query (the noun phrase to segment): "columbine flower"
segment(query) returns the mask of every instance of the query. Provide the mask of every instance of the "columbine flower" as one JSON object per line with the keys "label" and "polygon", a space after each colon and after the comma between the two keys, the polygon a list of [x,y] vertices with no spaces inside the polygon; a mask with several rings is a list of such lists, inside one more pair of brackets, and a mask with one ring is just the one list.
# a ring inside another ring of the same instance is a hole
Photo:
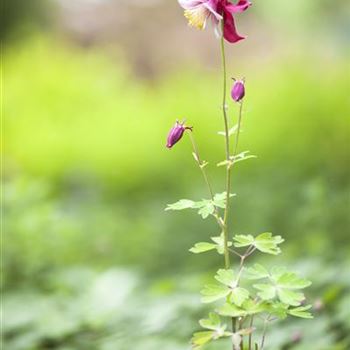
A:
{"label": "columbine flower", "polygon": [[245,89],[244,80],[235,80],[234,78],[235,81],[231,91],[231,96],[234,101],[239,102],[244,98],[245,94]]}
{"label": "columbine flower", "polygon": [[171,129],[168,135],[166,147],[170,149],[171,148],[181,139],[186,129],[187,130],[192,130],[192,127],[189,127],[185,126],[185,122],[179,123],[181,122],[177,121],[176,122],[175,126]]}
{"label": "columbine flower", "polygon": [[248,0],[239,0],[235,5],[228,0],[178,0],[179,4],[185,9],[184,15],[188,20],[190,25],[200,29],[204,29],[208,20],[211,19],[212,22],[216,30],[220,30],[220,24],[223,20],[223,35],[226,40],[231,43],[235,43],[245,38],[241,36],[237,33],[235,25],[233,14],[245,11],[251,4]]}

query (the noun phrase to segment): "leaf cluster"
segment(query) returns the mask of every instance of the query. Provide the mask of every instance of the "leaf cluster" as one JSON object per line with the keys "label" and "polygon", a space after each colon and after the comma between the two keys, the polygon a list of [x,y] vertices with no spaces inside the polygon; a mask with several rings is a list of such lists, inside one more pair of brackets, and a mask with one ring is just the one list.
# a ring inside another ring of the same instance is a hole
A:
{"label": "leaf cluster", "polygon": [[[172,204],[168,204],[165,210],[167,211],[172,210],[179,211],[177,210],[194,209],[198,209],[198,214],[202,216],[203,219],[206,219],[210,215],[214,215],[216,208],[225,208],[226,204],[226,192],[222,192],[224,193],[217,194],[211,199],[203,199],[199,201],[195,201],[187,199],[182,199],[177,202]],[[236,194],[230,194],[230,197],[234,197]]]}
{"label": "leaf cluster", "polygon": [[[201,348],[204,344],[222,337],[231,336],[234,343],[240,344],[244,335],[254,333],[254,327],[243,328],[236,332],[228,332],[226,324],[222,324],[220,317],[239,319],[242,324],[252,317],[258,316],[268,322],[279,319],[285,319],[288,315],[300,318],[313,318],[309,310],[312,305],[304,305],[305,297],[301,290],[309,286],[311,282],[282,267],[274,267],[268,269],[258,263],[248,267],[243,266],[244,260],[255,251],[267,254],[276,255],[281,252],[279,245],[285,240],[280,236],[274,236],[270,233],[262,233],[257,236],[249,235],[235,235],[232,242],[228,241],[228,246],[240,249],[245,249],[245,253],[234,252],[241,257],[241,264],[237,270],[231,269],[219,269],[214,277],[215,282],[205,285],[201,292],[203,303],[215,303],[215,313],[211,313],[209,319],[200,321],[200,325],[204,328],[214,324],[217,328],[195,333],[192,342],[193,348]],[[212,237],[212,242],[199,242],[189,250],[196,254],[214,250],[223,255],[224,236]]]}

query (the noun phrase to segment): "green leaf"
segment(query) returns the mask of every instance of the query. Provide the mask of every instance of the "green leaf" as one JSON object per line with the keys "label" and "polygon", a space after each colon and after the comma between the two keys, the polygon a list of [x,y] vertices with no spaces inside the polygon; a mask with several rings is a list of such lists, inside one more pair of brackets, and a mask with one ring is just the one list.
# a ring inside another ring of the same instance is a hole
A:
{"label": "green leaf", "polygon": [[269,277],[269,273],[267,269],[265,269],[262,265],[258,264],[254,264],[254,266],[247,269],[247,273],[246,277],[249,279],[255,280],[264,278]]}
{"label": "green leaf", "polygon": [[223,269],[221,269],[217,271],[217,272],[215,279],[221,283],[229,287],[234,288],[236,283],[236,279],[235,276],[234,271],[230,269],[229,270]]}
{"label": "green leaf", "polygon": [[221,321],[219,315],[216,315],[218,314],[211,312],[213,313],[209,313],[209,318],[207,319],[201,319],[199,322],[202,327],[205,328],[212,330],[218,331],[222,331],[222,332],[226,329],[226,325],[221,325]]}
{"label": "green leaf", "polygon": [[[168,204],[165,210],[167,211],[170,210],[174,210],[195,209],[199,209],[198,212],[202,217],[202,218],[206,219],[209,215],[214,214],[215,210],[215,205],[219,206],[219,205],[215,204],[214,201],[204,199],[196,202],[191,200],[185,199],[184,199],[172,204]],[[217,203],[221,205],[222,201],[220,199]]]}
{"label": "green leaf", "polygon": [[177,202],[172,204],[168,204],[165,210],[167,211],[170,210],[182,210],[192,208],[194,208],[195,202],[191,200],[186,199],[182,199]]}
{"label": "green leaf", "polygon": [[250,159],[255,158],[257,158],[257,156],[253,155],[249,155],[250,151],[245,151],[243,152],[242,152],[233,157],[232,161],[235,163],[236,163]]}
{"label": "green leaf", "polygon": [[256,302],[252,299],[248,299],[243,303],[241,307],[240,307],[229,302],[227,302],[216,311],[222,316],[231,317],[243,317],[260,313],[266,310],[266,306],[265,303],[261,302]]}
{"label": "green leaf", "polygon": [[277,280],[278,285],[281,287],[289,289],[302,289],[307,287],[311,285],[311,282],[305,279],[298,277],[295,273],[291,272],[286,272],[279,276]]}
{"label": "green leaf", "polygon": [[[226,192],[222,192],[224,193],[216,194],[215,194],[213,202],[215,206],[222,208],[225,208],[226,206]],[[230,198],[231,198],[237,195],[235,194],[230,194]]]}
{"label": "green leaf", "polygon": [[299,306],[305,298],[303,293],[296,292],[292,290],[305,288],[311,284],[311,282],[305,279],[299,277],[294,273],[286,271],[286,269],[281,267],[275,267],[271,269],[270,274],[266,275],[267,271],[261,266],[256,266],[255,264],[254,268],[249,270],[252,277],[252,279],[256,279],[268,277],[272,284],[256,284],[252,286],[260,291],[260,292],[256,294],[264,300],[269,300],[274,299],[277,295],[279,300],[283,303],[287,305],[295,306]]}
{"label": "green leaf", "polygon": [[235,242],[234,244],[236,247],[240,247],[253,246],[261,252],[276,255],[280,253],[281,251],[278,245],[284,241],[281,236],[274,236],[270,233],[262,233],[255,238],[251,235],[237,235],[233,238]]}
{"label": "green leaf", "polygon": [[287,313],[288,305],[284,304],[280,302],[274,302],[270,304],[267,304],[266,307],[266,311],[272,315],[277,317],[280,319],[284,319],[287,317]]}
{"label": "green leaf", "polygon": [[198,242],[200,243],[196,243],[194,247],[192,247],[189,251],[196,254],[206,252],[211,250],[216,249],[217,245],[212,243],[202,242]]}
{"label": "green leaf", "polygon": [[[238,124],[235,125],[231,128],[230,128],[228,133],[229,135],[230,136],[236,133],[238,129]],[[220,131],[219,130],[218,135],[225,136],[226,136],[226,132],[224,131]],[[242,130],[239,131],[242,132]]]}
{"label": "green leaf", "polygon": [[251,299],[248,299],[243,303],[242,308],[244,308],[249,316],[250,315],[251,315],[263,312],[267,309],[266,308],[267,303],[265,302],[259,301],[257,302]]}
{"label": "green leaf", "polygon": [[[220,236],[212,237],[211,236],[212,241],[216,243],[217,245],[216,250],[217,248],[218,253],[222,255],[224,254],[225,246],[225,241],[223,232]],[[227,243],[228,247],[230,247],[232,246],[232,242],[228,241]]]}
{"label": "green leaf", "polygon": [[251,235],[235,235],[233,238],[236,243],[234,243],[234,246],[237,247],[244,247],[249,246],[254,244],[254,237]]}
{"label": "green leaf", "polygon": [[309,310],[312,306],[310,305],[306,305],[308,306],[303,306],[291,309],[288,310],[288,314],[289,314],[296,317],[308,319],[312,319],[313,317],[313,316],[310,312],[306,311]]}
{"label": "green leaf", "polygon": [[218,339],[218,338],[230,336],[233,333],[229,332],[225,332],[227,325],[225,324],[221,324],[220,318],[218,314],[211,312],[208,319],[202,319],[199,321],[200,325],[204,328],[209,329],[209,331],[204,331],[195,333],[192,339],[192,346],[195,348],[199,348],[209,342],[209,341]]}
{"label": "green leaf", "polygon": [[281,251],[279,247],[278,248],[278,244],[280,244],[285,240],[280,236],[272,236],[272,233],[263,233],[261,234],[255,238],[255,241],[254,246],[261,252],[275,255],[279,254]]}
{"label": "green leaf", "polygon": [[214,331],[204,331],[200,332],[195,332],[191,340],[192,348],[194,349],[198,349],[212,340],[214,335]]}
{"label": "green leaf", "polygon": [[200,214],[201,215],[203,219],[205,219],[210,215],[214,213],[215,209],[214,204],[210,201],[208,201],[199,209],[198,214]]}
{"label": "green leaf", "polygon": [[223,161],[222,161],[218,163],[217,164],[218,167],[225,166],[228,168],[230,168],[232,165],[232,161],[230,160],[225,160]]}
{"label": "green leaf", "polygon": [[214,284],[209,284],[211,285],[206,285],[202,291],[201,290],[202,297],[201,301],[204,303],[210,303],[215,301],[226,297],[230,292],[230,291],[226,286]]}
{"label": "green leaf", "polygon": [[237,287],[233,289],[231,293],[230,300],[236,305],[240,307],[249,297],[249,291],[245,289],[240,287]]}
{"label": "green leaf", "polygon": [[279,299],[284,303],[288,305],[297,306],[301,305],[300,304],[305,298],[303,293],[295,292],[290,290],[284,289],[278,289],[277,292]]}
{"label": "green leaf", "polygon": [[276,295],[276,287],[269,284],[254,284],[253,287],[261,291],[256,294],[262,299],[265,300],[269,300],[273,299]]}
{"label": "green leaf", "polygon": [[223,306],[219,307],[217,311],[221,316],[230,317],[235,317],[233,318],[239,317],[243,317],[248,315],[247,311],[233,304],[229,303],[226,302]]}
{"label": "green leaf", "polygon": [[272,277],[273,280],[276,281],[278,280],[280,276],[287,272],[286,268],[281,266],[275,266],[270,269],[270,273]]}
{"label": "green leaf", "polygon": [[[194,247],[192,247],[189,251],[193,253],[197,254],[209,251],[215,249],[216,249],[219,254],[224,254],[224,238],[223,234],[219,235],[221,236],[211,237],[211,239],[215,244],[207,242],[202,242],[196,243]],[[232,242],[227,243],[229,247],[232,246]]]}

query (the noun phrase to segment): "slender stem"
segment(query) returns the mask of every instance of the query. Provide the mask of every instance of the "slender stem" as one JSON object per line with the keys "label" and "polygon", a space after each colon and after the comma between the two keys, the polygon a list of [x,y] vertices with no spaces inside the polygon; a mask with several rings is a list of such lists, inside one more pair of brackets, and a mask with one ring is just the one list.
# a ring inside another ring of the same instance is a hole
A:
{"label": "slender stem", "polygon": [[[224,119],[225,135],[226,159],[229,163],[230,159],[230,142],[228,121],[226,101],[227,89],[226,65],[225,50],[224,38],[222,35],[221,40],[221,52],[222,58],[223,80],[223,89],[222,110]],[[225,267],[227,270],[230,266],[230,259],[228,247],[228,222],[229,204],[230,198],[231,176],[231,169],[229,165],[226,169],[226,203],[224,213],[224,245]]]}
{"label": "slender stem", "polygon": [[[225,144],[226,158],[228,165],[226,168],[226,200],[225,204],[223,225],[224,237],[224,246],[225,268],[228,269],[230,268],[230,258],[228,242],[228,237],[229,233],[228,226],[228,217],[230,205],[231,176],[230,155],[230,143],[229,126],[228,121],[226,100],[227,90],[227,83],[226,64],[225,49],[224,36],[222,34],[220,43],[221,45],[222,67],[223,77],[223,86],[222,109],[224,121],[225,135]],[[237,326],[237,320],[232,318],[232,330],[234,333]],[[222,27],[222,33],[224,32]],[[234,343],[233,345],[233,350],[234,350]],[[223,27],[223,21],[222,24]]]}
{"label": "slender stem", "polygon": [[214,195],[211,184],[210,184],[208,176],[205,170],[205,164],[201,159],[198,150],[198,148],[194,139],[192,132],[189,132],[190,139],[192,144],[194,153],[196,157],[197,162],[200,168],[207,186],[210,196],[212,200],[214,199]]}
{"label": "slender stem", "polygon": [[229,248],[229,251],[236,255],[237,256],[241,258],[242,258],[242,255],[237,252],[233,249]]}
{"label": "slender stem", "polygon": [[264,324],[263,332],[261,341],[260,350],[263,350],[265,344],[265,340],[267,331],[268,323],[269,323],[269,319],[267,319],[269,318],[265,319]]}
{"label": "slender stem", "polygon": [[[196,142],[195,141],[192,131],[190,131],[189,134],[196,160],[202,173],[204,179],[206,184],[212,201],[214,201],[214,193],[211,185],[206,171],[205,168],[206,163],[201,160]],[[223,228],[223,221],[220,215],[218,208],[214,206],[215,213],[215,217],[220,227]]]}
{"label": "slender stem", "polygon": [[246,256],[247,255],[243,255],[242,257],[241,255],[241,258],[238,272],[236,280],[236,286],[239,286],[239,284],[242,272],[244,267],[244,263]]}
{"label": "slender stem", "polygon": [[238,272],[236,280],[236,286],[239,286],[240,280],[244,267],[244,263],[247,258],[255,251],[255,247],[251,246],[250,245],[244,254],[245,255],[240,255],[240,263]]}
{"label": "slender stem", "polygon": [[[248,350],[252,350],[252,337],[253,333],[251,330],[251,333],[249,335],[248,346]],[[249,327],[252,328],[254,323],[254,315],[252,315],[251,318],[250,322]]]}
{"label": "slender stem", "polygon": [[[237,124],[236,136],[234,150],[233,156],[235,157],[237,155],[239,139],[241,128],[242,117],[243,105],[243,101],[242,99],[239,103],[240,106],[239,107],[238,126]],[[234,160],[233,161],[234,163]]]}

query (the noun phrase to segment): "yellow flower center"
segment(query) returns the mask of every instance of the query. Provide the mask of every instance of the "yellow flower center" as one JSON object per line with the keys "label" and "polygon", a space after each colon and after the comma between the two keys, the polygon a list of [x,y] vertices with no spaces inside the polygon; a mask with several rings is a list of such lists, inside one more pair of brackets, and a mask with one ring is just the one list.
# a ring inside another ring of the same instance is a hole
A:
{"label": "yellow flower center", "polygon": [[206,22],[207,19],[210,14],[210,12],[206,7],[202,6],[199,6],[193,9],[185,10],[184,14],[187,19],[188,19],[189,25],[190,25],[198,29],[202,30],[205,28]]}

